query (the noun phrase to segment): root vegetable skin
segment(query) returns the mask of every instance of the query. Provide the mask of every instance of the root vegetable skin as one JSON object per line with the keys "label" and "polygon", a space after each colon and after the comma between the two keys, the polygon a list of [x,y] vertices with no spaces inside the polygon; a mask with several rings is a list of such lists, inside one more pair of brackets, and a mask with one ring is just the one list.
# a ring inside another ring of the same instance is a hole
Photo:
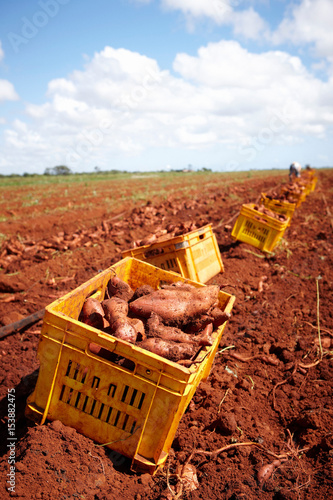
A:
{"label": "root vegetable skin", "polygon": [[124,322],[118,322],[114,331],[113,334],[115,337],[120,339],[131,343],[135,343],[137,338],[137,332],[135,328],[130,322],[125,320]]}
{"label": "root vegetable skin", "polygon": [[101,330],[104,326],[104,311],[100,301],[92,297],[88,297],[85,301],[83,305],[82,309],[80,313],[79,320],[83,322],[88,325],[92,326]]}
{"label": "root vegetable skin", "polygon": [[110,278],[110,279],[107,285],[107,290],[108,292],[110,297],[117,297],[122,299],[126,301],[127,302],[133,298],[134,292],[128,283],[127,283],[121,279],[116,275],[115,275]]}
{"label": "root vegetable skin", "polygon": [[192,345],[187,343],[177,343],[170,341],[165,340],[158,338],[149,338],[137,345],[140,347],[160,356],[172,361],[177,362],[180,360],[188,359],[192,357],[197,351],[197,346]]}
{"label": "root vegetable skin", "polygon": [[231,315],[231,313],[223,311],[217,307],[216,307],[211,311],[210,315],[212,315],[214,328],[216,328],[224,323],[230,319]]}
{"label": "root vegetable skin", "polygon": [[212,335],[215,325],[219,326],[231,316],[218,308],[219,285],[212,285],[199,288],[182,281],[162,285],[160,289],[156,290],[149,285],[141,285],[135,291],[126,283],[115,274],[109,281],[107,285],[106,298],[101,302],[94,298],[88,297],[85,301],[78,319],[119,339],[129,342],[169,360],[184,366],[190,366],[196,362],[194,358],[202,346],[212,346],[214,339]]}
{"label": "root vegetable skin", "polygon": [[117,297],[113,297],[110,299],[106,299],[101,303],[107,320],[112,328],[114,328],[115,323],[126,318],[128,313],[128,303],[124,300]]}
{"label": "root vegetable skin", "polygon": [[112,332],[114,336],[123,340],[133,343],[135,343],[137,336],[137,331],[131,322],[130,318],[127,317],[128,311],[128,303],[124,300],[120,298],[116,297],[112,297],[111,299],[107,299],[102,302],[102,306],[105,314],[105,316],[110,325]]}
{"label": "root vegetable skin", "polygon": [[175,289],[179,290],[179,289],[191,291],[195,290],[196,288],[195,286],[185,282],[178,281],[170,284],[165,284],[161,286],[161,289],[171,290],[175,290]]}
{"label": "root vegetable skin", "polygon": [[133,301],[140,297],[147,295],[154,292],[155,290],[154,288],[149,285],[143,285],[139,287],[134,291],[134,294],[132,298],[129,300],[133,300]]}
{"label": "root vegetable skin", "polygon": [[197,318],[192,322],[191,322],[185,327],[185,331],[190,334],[197,333],[205,328],[208,324],[212,322],[212,317],[204,314]]}
{"label": "root vegetable skin", "polygon": [[145,332],[145,328],[143,323],[140,319],[136,318],[129,318],[129,321],[135,330],[137,335],[137,340],[145,340],[147,337]]}
{"label": "root vegetable skin", "polygon": [[209,323],[200,334],[198,334],[195,338],[196,342],[201,346],[212,346],[213,344],[212,334],[213,332],[213,323]]}
{"label": "root vegetable skin", "polygon": [[162,289],[148,295],[139,298],[129,304],[130,310],[133,314],[147,318],[154,312],[163,319],[164,322],[169,325],[181,325],[187,323],[189,320],[207,312],[212,307],[216,306],[218,302],[219,285],[211,285],[200,288],[196,288],[192,290],[184,290],[180,287],[175,289]]}
{"label": "root vegetable skin", "polygon": [[283,222],[287,220],[287,217],[283,214],[277,213],[269,209],[263,205],[255,205],[254,208],[255,210],[268,216],[274,218]]}
{"label": "root vegetable skin", "polygon": [[186,343],[199,346],[204,345],[212,345],[212,341],[211,334],[213,330],[213,324],[208,325],[203,332],[199,335],[195,336],[184,332],[178,328],[164,325],[160,317],[153,312],[147,322],[148,329],[150,337],[160,338],[164,340],[170,341],[178,343]]}
{"label": "root vegetable skin", "polygon": [[156,313],[152,312],[150,317],[147,322],[148,330],[150,337],[155,337],[160,338],[164,340],[176,342],[187,342],[191,344],[195,343],[193,340],[192,336],[185,333],[181,330],[175,327],[169,326],[164,325],[160,317]]}
{"label": "root vegetable skin", "polygon": [[186,326],[186,333],[194,333],[204,329],[208,324],[213,323],[214,330],[230,319],[231,313],[223,311],[219,307],[214,307],[208,314],[204,314]]}
{"label": "root vegetable skin", "polygon": [[271,463],[263,466],[259,469],[257,476],[258,481],[261,486],[271,477],[275,469],[281,465],[285,460],[276,460]]}

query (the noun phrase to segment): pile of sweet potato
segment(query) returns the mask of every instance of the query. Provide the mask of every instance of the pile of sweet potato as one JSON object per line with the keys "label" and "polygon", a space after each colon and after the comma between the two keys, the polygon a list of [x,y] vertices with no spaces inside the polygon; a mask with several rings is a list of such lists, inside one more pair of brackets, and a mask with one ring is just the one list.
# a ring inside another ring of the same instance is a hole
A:
{"label": "pile of sweet potato", "polygon": [[213,342],[212,334],[215,329],[229,319],[230,314],[221,310],[218,305],[218,296],[220,289],[218,285],[211,285],[198,288],[192,285],[180,281],[175,283],[162,285],[160,289],[156,290],[149,285],[143,285],[134,290],[116,275],[109,280],[106,290],[106,298],[101,301],[91,297],[86,299],[80,313],[79,320],[112,335],[117,338],[134,344],[167,359],[187,366],[191,364],[202,346],[211,346]]}
{"label": "pile of sweet potato", "polygon": [[254,209],[258,212],[264,214],[268,216],[276,219],[282,222],[285,222],[287,219],[287,217],[283,214],[278,213],[271,210],[266,207],[262,204],[257,204],[259,205],[254,205]]}
{"label": "pile of sweet potato", "polygon": [[303,185],[299,182],[289,182],[288,184],[282,187],[279,196],[278,200],[279,199],[283,201],[293,202],[298,199],[299,196],[304,192],[305,186]]}
{"label": "pile of sweet potato", "polygon": [[201,226],[197,223],[192,221],[186,221],[176,224],[169,224],[164,227],[160,227],[156,228],[155,232],[150,234],[143,239],[135,241],[133,241],[131,247],[134,248],[142,246],[149,245],[159,242],[162,242],[169,239],[186,234],[197,229]]}

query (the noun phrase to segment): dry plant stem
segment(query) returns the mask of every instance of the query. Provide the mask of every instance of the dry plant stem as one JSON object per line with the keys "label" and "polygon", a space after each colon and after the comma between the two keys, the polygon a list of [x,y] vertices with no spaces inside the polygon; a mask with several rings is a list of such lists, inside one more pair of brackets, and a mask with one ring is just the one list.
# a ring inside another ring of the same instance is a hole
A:
{"label": "dry plant stem", "polygon": [[[166,478],[167,482],[167,486],[169,491],[174,499],[178,500],[181,496],[183,491],[183,487],[181,475],[177,474],[170,474],[169,467],[168,465]],[[170,477],[177,478],[177,479],[180,483],[178,492],[176,494],[173,490],[171,486],[169,481]],[[188,462],[188,459],[184,464],[182,470],[182,472],[185,466]]]}
{"label": "dry plant stem", "polygon": [[223,219],[221,219],[219,223],[211,228],[213,229],[213,230],[223,224],[225,225],[227,225],[231,223],[238,215],[238,212],[232,216],[229,220],[224,223],[223,223]]}
{"label": "dry plant stem", "polygon": [[101,458],[97,456],[91,454],[93,453],[89,452],[90,453],[88,454],[94,458],[98,459],[101,463],[101,465],[103,470],[103,474],[105,477],[105,471],[103,462]]}
{"label": "dry plant stem", "polygon": [[220,413],[221,409],[221,407],[223,403],[226,398],[227,395],[229,391],[229,388],[227,388],[225,393],[219,404],[218,413]]}
{"label": "dry plant stem", "polygon": [[[170,476],[169,467],[168,465],[166,478],[167,482],[167,485],[168,489],[172,496],[172,498],[177,499],[179,498],[178,494],[175,493],[172,489],[169,482]],[[173,477],[176,475],[172,475]],[[182,488],[181,489],[182,491]]]}
{"label": "dry plant stem", "polygon": [[283,454],[279,455],[266,449],[264,446],[259,443],[248,441],[250,442],[237,443],[231,444],[216,450],[212,451],[207,451],[198,449],[192,452],[186,462],[187,464],[191,460],[194,455],[201,454],[207,456],[216,456],[221,453],[229,450],[235,448],[247,446],[254,446],[262,450],[267,454],[278,460],[288,459],[290,453]]}
{"label": "dry plant stem", "polygon": [[1,339],[13,333],[16,333],[23,329],[28,327],[42,319],[44,315],[46,309],[42,309],[26,317],[11,324],[7,325],[4,326],[0,328],[0,339]]}
{"label": "dry plant stem", "polygon": [[263,354],[259,354],[247,357],[244,357],[239,354],[235,352],[229,352],[230,356],[237,360],[242,362],[246,362],[250,361],[254,359],[260,359],[265,362],[276,366],[278,365],[278,361],[271,357],[271,356]]}
{"label": "dry plant stem", "polygon": [[272,392],[273,400],[273,407],[275,411],[276,409],[276,400],[275,393],[277,388],[282,385],[288,382],[293,376],[296,373],[297,369],[297,364],[296,362],[293,371],[290,376],[286,379],[282,381],[277,383],[273,388]]}
{"label": "dry plant stem", "polygon": [[243,362],[247,362],[252,360],[254,359],[258,359],[262,356],[259,355],[255,355],[246,357],[244,357],[237,353],[233,352],[231,353],[229,353],[231,357],[235,358],[235,359]]}
{"label": "dry plant stem", "polygon": [[[332,336],[333,336],[333,332],[331,332],[331,331],[327,329],[321,328],[321,331],[327,333]],[[304,321],[302,321],[306,324],[310,326],[315,329],[319,327],[317,326],[315,326],[310,323],[311,322]]]}
{"label": "dry plant stem", "polygon": [[[298,463],[301,470],[305,475],[307,471],[305,471],[300,459],[300,453],[304,451],[306,451],[310,448],[305,448],[300,450],[299,448],[295,446],[293,439],[293,435],[291,433],[289,429],[287,429],[288,436],[287,447],[289,450],[292,456],[297,462]],[[300,487],[298,483],[299,481],[299,475],[298,473],[296,480],[296,484],[297,492],[299,492],[297,491],[306,485],[301,485]],[[309,480],[306,484],[311,481],[311,479],[309,475]]]}

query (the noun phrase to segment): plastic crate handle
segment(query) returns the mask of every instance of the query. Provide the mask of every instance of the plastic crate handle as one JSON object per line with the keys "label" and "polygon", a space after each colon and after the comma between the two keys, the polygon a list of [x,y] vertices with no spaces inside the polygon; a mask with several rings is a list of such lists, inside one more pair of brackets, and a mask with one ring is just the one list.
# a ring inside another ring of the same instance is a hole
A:
{"label": "plastic crate handle", "polygon": [[[99,345],[95,343],[91,342],[88,345],[89,352],[86,351],[88,355],[92,357],[97,359],[101,359],[106,361],[123,367],[134,373],[136,365],[134,361],[120,354],[115,353],[117,345],[117,340],[115,343],[115,348],[113,351]],[[122,363],[119,363],[121,359]]]}
{"label": "plastic crate handle", "polygon": [[189,247],[189,243],[188,241],[185,241],[175,244],[175,249],[177,250],[187,248]]}

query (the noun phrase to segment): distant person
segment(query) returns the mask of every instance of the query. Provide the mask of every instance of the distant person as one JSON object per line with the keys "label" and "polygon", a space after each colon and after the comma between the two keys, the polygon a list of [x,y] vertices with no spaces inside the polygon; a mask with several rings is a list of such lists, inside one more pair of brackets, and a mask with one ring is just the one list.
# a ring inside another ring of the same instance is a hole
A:
{"label": "distant person", "polygon": [[297,178],[300,177],[302,167],[301,166],[298,162],[294,162],[290,165],[289,170],[289,180],[292,181],[295,176]]}

